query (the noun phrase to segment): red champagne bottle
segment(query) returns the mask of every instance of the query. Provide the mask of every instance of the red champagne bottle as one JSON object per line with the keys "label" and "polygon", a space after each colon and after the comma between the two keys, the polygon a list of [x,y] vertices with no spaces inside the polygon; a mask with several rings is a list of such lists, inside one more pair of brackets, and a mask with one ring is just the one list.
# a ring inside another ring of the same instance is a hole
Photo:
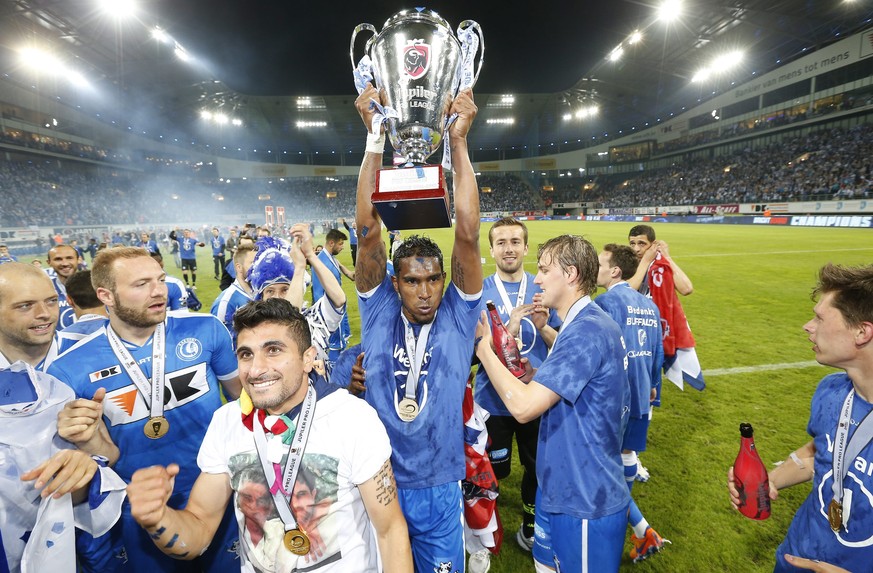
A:
{"label": "red champagne bottle", "polygon": [[510,334],[504,324],[493,302],[489,300],[486,302],[490,323],[493,341],[497,356],[515,377],[520,378],[525,374],[525,369],[521,361],[521,356],[515,340]]}
{"label": "red champagne bottle", "polygon": [[739,511],[747,517],[757,520],[763,520],[769,518],[771,511],[768,475],[764,465],[757,452],[753,437],[753,427],[747,423],[740,423],[741,446],[734,465],[734,474],[735,486],[739,492],[740,502],[738,506]]}

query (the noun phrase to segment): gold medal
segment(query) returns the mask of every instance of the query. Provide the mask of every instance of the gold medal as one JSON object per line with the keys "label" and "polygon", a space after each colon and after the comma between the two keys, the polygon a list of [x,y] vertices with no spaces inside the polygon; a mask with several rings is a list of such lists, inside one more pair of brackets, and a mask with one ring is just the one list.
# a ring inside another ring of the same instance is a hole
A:
{"label": "gold medal", "polygon": [[310,542],[307,535],[300,528],[296,528],[286,532],[284,536],[284,544],[287,549],[296,555],[301,556],[308,554],[310,550]]}
{"label": "gold medal", "polygon": [[406,422],[411,422],[416,418],[420,411],[419,406],[415,400],[411,398],[403,398],[398,405],[398,412],[400,419]]}
{"label": "gold medal", "polygon": [[828,506],[828,520],[833,531],[838,532],[842,526],[843,510],[842,504],[833,499]]}
{"label": "gold medal", "polygon": [[146,436],[151,439],[159,439],[163,437],[168,433],[169,427],[169,421],[163,416],[156,416],[148,419],[143,429]]}

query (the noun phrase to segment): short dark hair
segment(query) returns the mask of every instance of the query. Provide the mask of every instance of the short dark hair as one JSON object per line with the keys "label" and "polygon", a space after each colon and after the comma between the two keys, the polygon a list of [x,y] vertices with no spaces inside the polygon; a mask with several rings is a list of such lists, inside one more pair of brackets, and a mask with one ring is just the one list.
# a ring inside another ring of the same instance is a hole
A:
{"label": "short dark hair", "polygon": [[621,276],[622,280],[626,280],[634,276],[639,265],[639,261],[630,246],[611,243],[604,246],[604,251],[610,253],[610,260],[613,266],[618,267],[621,271]]}
{"label": "short dark hair", "polygon": [[847,267],[829,263],[820,269],[818,283],[811,294],[813,299],[823,294],[834,293],[832,304],[841,314],[848,325],[853,327],[865,322],[873,322],[873,265],[858,267]]}
{"label": "short dark hair", "polygon": [[348,236],[343,232],[337,229],[331,229],[327,234],[325,240],[327,242],[331,241],[335,242],[348,240]]}
{"label": "short dark hair", "polygon": [[91,270],[82,270],[74,273],[68,278],[65,287],[66,292],[69,298],[80,308],[94,308],[104,305],[97,296],[96,292],[91,282]]}
{"label": "short dark hair", "polygon": [[545,255],[551,256],[551,261],[557,262],[562,271],[566,273],[572,266],[577,272],[576,284],[583,295],[588,295],[594,292],[599,269],[598,255],[592,244],[581,236],[575,235],[562,235],[551,239],[538,247],[538,265]]}
{"label": "short dark hair", "polygon": [[648,225],[637,225],[632,227],[628,235],[630,237],[645,235],[648,241],[653,242],[656,237],[654,228]]}
{"label": "short dark hair", "polygon": [[163,262],[163,258],[161,254],[158,252],[150,251],[149,255],[158,262],[161,263]]}
{"label": "short dark hair", "polygon": [[236,332],[240,334],[243,330],[255,328],[266,322],[278,324],[286,326],[292,339],[297,343],[301,356],[311,345],[311,335],[307,321],[303,314],[288,301],[282,298],[276,297],[265,300],[258,300],[250,302],[237,310],[233,317],[233,327]]}
{"label": "short dark hair", "polygon": [[412,235],[404,240],[400,246],[395,251],[392,261],[396,274],[401,270],[400,261],[406,258],[414,257],[437,258],[441,269],[444,271],[443,256],[442,252],[436,242],[428,237],[417,235]]}
{"label": "short dark hair", "polygon": [[488,234],[489,244],[493,247],[493,231],[498,228],[506,226],[520,226],[523,230],[524,240],[524,244],[528,245],[528,229],[524,223],[512,217],[504,217],[494,222]]}

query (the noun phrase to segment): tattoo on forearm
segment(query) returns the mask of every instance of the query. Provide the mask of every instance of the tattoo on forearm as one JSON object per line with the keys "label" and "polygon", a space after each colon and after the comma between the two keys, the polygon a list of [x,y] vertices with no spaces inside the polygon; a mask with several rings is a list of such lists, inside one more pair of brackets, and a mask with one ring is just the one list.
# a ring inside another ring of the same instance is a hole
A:
{"label": "tattoo on forearm", "polygon": [[376,496],[379,503],[386,506],[393,502],[397,497],[397,493],[396,484],[390,462],[386,462],[373,478],[377,485]]}
{"label": "tattoo on forearm", "polygon": [[171,549],[175,545],[179,538],[179,534],[177,533],[172,536],[172,537],[170,541],[164,546],[167,549]]}
{"label": "tattoo on forearm", "polygon": [[463,266],[460,261],[458,257],[454,256],[452,258],[452,276],[451,280],[459,289],[464,290],[464,273]]}

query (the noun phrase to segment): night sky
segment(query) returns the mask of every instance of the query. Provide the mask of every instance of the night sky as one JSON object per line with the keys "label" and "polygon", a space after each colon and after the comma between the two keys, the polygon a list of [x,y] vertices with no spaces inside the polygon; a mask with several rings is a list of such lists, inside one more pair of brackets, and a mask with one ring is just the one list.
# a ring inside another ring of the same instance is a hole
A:
{"label": "night sky", "polygon": [[[368,22],[380,30],[389,15],[414,5],[393,2],[337,2],[310,0],[305,2],[266,0],[156,0],[145,9],[192,53],[209,61],[214,75],[235,90],[254,95],[337,95],[354,92],[348,49],[352,29],[359,23]],[[651,8],[624,1],[573,2],[569,1],[473,1],[444,1],[425,6],[438,12],[456,29],[461,20],[474,19],[481,25],[485,40],[485,64],[476,90],[483,93],[553,93],[569,88],[641,21],[651,16]]]}

